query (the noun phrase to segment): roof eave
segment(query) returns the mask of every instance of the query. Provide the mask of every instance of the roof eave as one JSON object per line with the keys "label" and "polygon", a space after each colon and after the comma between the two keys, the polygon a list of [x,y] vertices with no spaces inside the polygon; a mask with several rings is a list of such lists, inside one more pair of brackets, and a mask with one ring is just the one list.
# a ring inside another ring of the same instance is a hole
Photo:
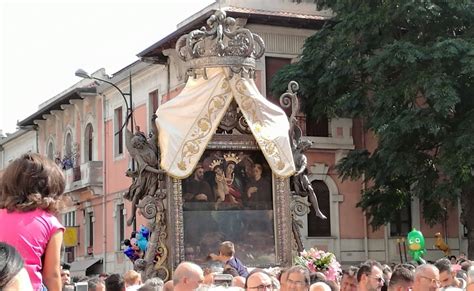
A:
{"label": "roof eave", "polygon": [[[167,57],[161,52],[165,49],[174,47],[175,43],[179,37],[203,26],[208,18],[215,13],[216,9],[211,9],[187,24],[181,27],[136,55],[144,62],[152,63],[165,64],[167,59]],[[227,15],[236,18],[245,18],[249,19],[248,23],[263,24],[278,24],[282,26],[290,26],[299,28],[314,29],[319,29],[330,19],[325,17],[317,18],[301,18],[276,15],[268,15],[249,12],[232,11],[226,11]]]}
{"label": "roof eave", "polygon": [[35,125],[35,120],[45,120],[44,115],[49,114],[54,110],[62,110],[61,105],[70,104],[70,100],[79,99],[83,99],[89,94],[96,94],[96,90],[95,86],[90,88],[76,88],[60,97],[46,106],[40,109],[31,115],[21,121],[17,122],[17,126],[22,127],[30,125]]}

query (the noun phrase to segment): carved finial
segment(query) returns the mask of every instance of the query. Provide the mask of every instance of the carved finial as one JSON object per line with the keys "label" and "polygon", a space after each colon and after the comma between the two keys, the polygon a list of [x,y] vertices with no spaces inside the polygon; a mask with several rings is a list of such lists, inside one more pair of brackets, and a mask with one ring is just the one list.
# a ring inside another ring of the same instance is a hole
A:
{"label": "carved finial", "polygon": [[236,22],[234,18],[226,16],[225,10],[217,10],[207,21],[208,28],[204,27],[198,30],[195,30],[179,38],[176,45],[176,50],[179,58],[185,62],[189,69],[188,74],[193,75],[200,73],[205,75],[205,71],[201,73],[197,69],[204,69],[210,67],[230,67],[234,73],[245,73],[253,77],[255,69],[255,59],[262,57],[265,51],[265,46],[261,37],[247,29],[243,28],[234,28]]}

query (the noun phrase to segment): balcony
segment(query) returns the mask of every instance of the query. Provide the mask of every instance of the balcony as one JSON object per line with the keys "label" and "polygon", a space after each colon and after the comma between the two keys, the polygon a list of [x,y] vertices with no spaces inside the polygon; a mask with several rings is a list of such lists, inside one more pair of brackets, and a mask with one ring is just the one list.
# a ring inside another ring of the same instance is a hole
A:
{"label": "balcony", "polygon": [[[326,128],[324,129],[320,128],[318,129],[319,133],[324,133],[321,135],[309,135],[305,137],[313,142],[312,149],[335,150],[351,150],[355,148],[352,132],[353,123],[352,119],[346,118],[332,118],[325,124]],[[299,124],[305,133],[309,131],[307,131],[306,117],[304,116],[298,116]]]}
{"label": "balcony", "polygon": [[102,168],[104,163],[101,161],[88,161],[88,162],[81,164],[80,167],[75,167],[64,171],[66,182],[65,193],[71,192],[79,190],[86,188],[90,188],[94,194],[98,195],[102,194],[103,176]]}

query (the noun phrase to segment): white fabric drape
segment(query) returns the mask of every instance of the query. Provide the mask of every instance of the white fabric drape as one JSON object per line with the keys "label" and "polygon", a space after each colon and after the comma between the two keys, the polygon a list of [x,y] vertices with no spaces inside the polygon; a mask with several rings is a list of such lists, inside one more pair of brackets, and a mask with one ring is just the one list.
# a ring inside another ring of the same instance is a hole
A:
{"label": "white fabric drape", "polygon": [[207,80],[202,77],[195,79],[190,78],[180,94],[158,108],[156,121],[159,131],[159,141],[161,152],[161,166],[170,176],[181,179],[188,177],[192,172],[207,146],[232,100],[235,99],[257,142],[272,170],[277,175],[283,177],[291,176],[295,170],[288,133],[289,125],[287,117],[281,108],[268,101],[259,92],[253,80],[236,75],[228,79],[228,68],[209,68],[207,72]]}

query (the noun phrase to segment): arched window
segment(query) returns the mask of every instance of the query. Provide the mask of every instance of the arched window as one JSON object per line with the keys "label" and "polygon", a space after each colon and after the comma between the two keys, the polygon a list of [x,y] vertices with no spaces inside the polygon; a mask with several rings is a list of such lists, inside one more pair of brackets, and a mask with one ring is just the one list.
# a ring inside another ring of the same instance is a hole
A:
{"label": "arched window", "polygon": [[70,132],[69,131],[66,135],[65,144],[65,155],[67,158],[71,158],[72,156],[72,137]]}
{"label": "arched window", "polygon": [[330,193],[329,189],[326,184],[322,181],[318,180],[314,180],[312,183],[313,188],[316,194],[321,212],[328,218],[326,219],[322,219],[316,216],[314,211],[312,207],[310,207],[311,211],[307,214],[308,228],[308,237],[327,237],[331,236],[331,231],[330,208]]}
{"label": "arched window", "polygon": [[64,149],[64,154],[62,158],[63,169],[65,170],[70,169],[74,167],[74,163],[72,155],[72,137],[71,132],[67,132],[65,140]]}
{"label": "arched window", "polygon": [[93,129],[92,124],[89,123],[86,127],[85,132],[85,140],[84,138],[85,144],[85,161],[93,161]]}
{"label": "arched window", "polygon": [[50,160],[54,160],[54,146],[52,141],[51,140],[48,144],[47,152],[47,156]]}

